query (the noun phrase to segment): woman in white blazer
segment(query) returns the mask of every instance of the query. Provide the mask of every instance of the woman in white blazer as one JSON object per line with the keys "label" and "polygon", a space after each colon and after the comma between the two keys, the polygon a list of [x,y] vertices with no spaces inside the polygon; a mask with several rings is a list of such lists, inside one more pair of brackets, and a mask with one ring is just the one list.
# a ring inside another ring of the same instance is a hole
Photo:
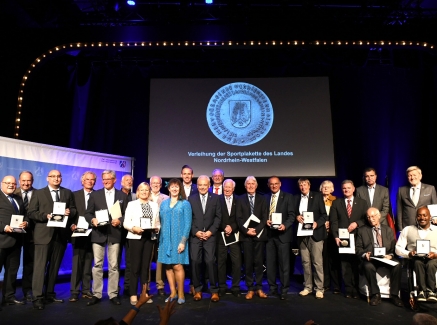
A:
{"label": "woman in white blazer", "polygon": [[[130,303],[134,306],[137,302],[138,279],[139,277],[142,285],[147,284],[149,277],[149,272],[153,251],[154,244],[156,240],[156,235],[159,231],[160,227],[159,210],[158,204],[150,200],[151,190],[148,183],[144,182],[138,185],[136,193],[137,200],[129,202],[125,212],[124,226],[128,231],[127,238],[129,242],[129,251],[131,259],[130,286],[131,292]],[[151,302],[150,298],[147,302]]]}

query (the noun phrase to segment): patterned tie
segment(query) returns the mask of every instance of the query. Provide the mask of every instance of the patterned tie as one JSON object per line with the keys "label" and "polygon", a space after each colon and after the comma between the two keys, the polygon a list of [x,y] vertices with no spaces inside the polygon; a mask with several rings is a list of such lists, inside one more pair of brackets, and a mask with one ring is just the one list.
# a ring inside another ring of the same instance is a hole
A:
{"label": "patterned tie", "polygon": [[376,237],[378,245],[378,247],[383,247],[382,244],[382,237],[380,233],[379,228],[375,227],[374,228],[374,229],[376,233]]}
{"label": "patterned tie", "polygon": [[23,191],[24,195],[24,199],[23,200],[25,211],[29,210],[28,209],[28,193],[27,191]]}
{"label": "patterned tie", "polygon": [[226,198],[226,202],[229,216],[231,213],[231,207],[232,209],[231,202],[231,198],[230,196]]}
{"label": "patterned tie", "polygon": [[273,194],[271,198],[271,201],[269,213],[269,219],[271,219],[271,217],[272,213],[274,213],[276,209],[276,202],[275,197],[276,199],[276,194]]}
{"label": "patterned tie", "polygon": [[18,206],[16,204],[14,200],[11,196],[7,195],[9,196],[7,196],[13,207],[15,211],[15,213],[17,213],[18,215],[19,211]]}
{"label": "patterned tie", "polygon": [[253,214],[254,206],[253,197],[254,197],[253,195],[249,195],[250,206],[251,214]]}
{"label": "patterned tie", "polygon": [[59,202],[60,201],[59,194],[59,190],[54,190],[51,192],[55,192],[55,202]]}
{"label": "patterned tie", "polygon": [[412,189],[413,191],[413,195],[412,200],[415,206],[417,206],[419,199],[419,195],[417,194],[419,194],[416,188],[414,186]]}
{"label": "patterned tie", "polygon": [[202,195],[202,200],[201,204],[202,204],[203,213],[205,214],[206,204],[206,195]]}
{"label": "patterned tie", "polygon": [[219,188],[217,187],[213,188],[215,189],[215,193],[214,191],[215,194],[219,194],[218,191],[219,193]]}
{"label": "patterned tie", "polygon": [[350,218],[352,210],[351,204],[351,200],[347,200],[347,213],[349,218]]}

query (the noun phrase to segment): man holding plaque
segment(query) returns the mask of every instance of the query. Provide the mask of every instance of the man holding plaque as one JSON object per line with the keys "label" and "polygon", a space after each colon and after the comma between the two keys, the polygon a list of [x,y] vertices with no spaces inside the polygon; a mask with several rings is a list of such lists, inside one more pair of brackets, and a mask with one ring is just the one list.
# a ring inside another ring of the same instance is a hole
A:
{"label": "man holding plaque", "polygon": [[[35,223],[34,237],[35,249],[34,271],[32,281],[32,288],[33,294],[36,299],[33,303],[34,308],[40,310],[44,310],[44,295],[47,302],[63,303],[63,299],[58,299],[54,290],[56,280],[59,270],[71,232],[67,228],[62,225],[66,224],[62,221],[66,218],[74,218],[76,211],[74,196],[70,190],[60,186],[62,182],[62,176],[59,170],[51,170],[48,174],[47,178],[48,186],[34,192],[29,204],[28,215]],[[45,284],[45,293],[42,291]],[[53,226],[54,224],[58,223],[59,226]]]}
{"label": "man holding plaque", "polygon": [[[246,271],[245,280],[248,291],[245,297],[248,300],[252,299],[255,294],[262,298],[267,298],[267,295],[263,292],[262,288],[263,268],[265,244],[267,240],[267,234],[266,225],[269,213],[268,208],[268,203],[264,196],[255,193],[258,185],[255,176],[248,176],[245,181],[245,186],[247,193],[240,196],[237,202],[237,221],[240,232],[240,240],[242,243],[244,255],[244,260]],[[255,272],[255,284],[253,275]]]}
{"label": "man holding plaque", "polygon": [[102,300],[103,282],[103,265],[106,247],[107,248],[108,272],[108,295],[111,302],[115,305],[120,305],[121,303],[118,297],[119,272],[118,257],[122,235],[121,229],[127,204],[127,195],[121,191],[114,188],[116,181],[116,175],[114,171],[110,170],[106,170],[102,172],[102,180],[104,188],[91,193],[85,215],[86,221],[92,225],[91,239],[94,258],[94,265],[92,269],[93,283],[93,298],[86,304],[89,306],[94,305]]}
{"label": "man holding plaque", "polygon": [[220,196],[220,201],[222,216],[221,223],[218,230],[217,241],[217,254],[218,275],[219,295],[225,294],[227,290],[227,286],[226,282],[227,278],[226,268],[227,264],[228,250],[231,261],[232,267],[232,283],[231,292],[236,297],[240,297],[240,291],[241,263],[241,249],[240,244],[235,235],[239,232],[236,217],[237,198],[234,194],[235,187],[235,183],[232,179],[228,179],[223,182],[223,195]]}
{"label": "man holding plaque", "polygon": [[417,224],[405,227],[401,233],[396,244],[396,254],[402,257],[411,259],[416,276],[416,280],[418,289],[417,301],[424,301],[437,302],[436,287],[436,279],[435,275],[437,270],[437,226],[431,225],[431,218],[429,209],[425,206],[418,209],[416,215]]}
{"label": "man holding plaque", "polygon": [[[301,296],[307,296],[312,292],[314,287],[316,288],[315,299],[323,299],[324,295],[323,251],[323,243],[327,236],[327,231],[324,223],[328,220],[322,195],[318,192],[310,191],[310,181],[306,178],[299,178],[298,183],[301,194],[295,197],[295,210],[298,215],[295,219],[303,226],[309,224],[312,229],[312,234],[308,236],[303,235],[298,237],[298,244],[300,249],[302,260],[302,264],[304,271],[305,288],[298,294]],[[310,225],[304,217],[305,213],[312,217],[312,221]],[[312,269],[313,265],[315,271],[313,275]],[[314,275],[314,285],[313,282],[313,277]]]}
{"label": "man holding plaque", "polygon": [[391,300],[395,306],[402,307],[403,303],[398,296],[401,284],[401,267],[394,253],[396,239],[390,227],[380,223],[381,214],[378,209],[372,207],[367,210],[367,216],[368,224],[358,229],[356,241],[356,254],[361,262],[360,267],[369,283],[370,305],[375,306],[381,303],[381,297],[376,275],[378,266],[383,266],[390,269],[390,288]]}
{"label": "man holding plaque", "polygon": [[[366,222],[366,212],[368,208],[366,201],[353,195],[355,190],[354,183],[350,180],[343,180],[342,185],[343,199],[339,198],[333,201],[330,211],[330,219],[332,232],[338,247],[349,246],[353,249],[356,247],[352,243],[352,235],[354,240],[358,228],[364,226]],[[358,288],[359,262],[355,252],[349,253],[340,253],[340,258],[341,262],[343,279],[345,286],[345,297],[350,298],[359,299]],[[340,240],[339,232],[345,232],[348,236],[347,240]]]}
{"label": "man holding plaque", "polygon": [[24,301],[17,300],[15,296],[17,273],[19,268],[22,243],[24,234],[15,231],[14,227],[21,228],[27,228],[28,222],[21,196],[13,194],[16,189],[16,179],[12,176],[5,176],[1,183],[0,204],[0,273],[5,266],[3,286],[3,302],[1,303],[11,305],[15,304],[24,305]]}
{"label": "man holding plaque", "polygon": [[[69,299],[70,302],[76,302],[79,298],[80,288],[82,283],[82,297],[90,299],[92,298],[91,287],[91,275],[93,255],[90,235],[82,237],[72,237],[71,240],[73,251],[72,270],[70,288],[71,296]],[[81,181],[83,188],[77,191],[73,192],[75,199],[77,210],[77,214],[73,224],[70,227],[72,231],[76,231],[78,227],[79,216],[84,218],[89,198],[94,189],[93,188],[96,182],[97,175],[91,171],[86,171],[81,177]]]}
{"label": "man holding plaque", "polygon": [[[295,214],[293,204],[293,197],[291,194],[281,191],[281,183],[279,177],[273,176],[268,179],[268,186],[271,192],[265,196],[269,204],[269,217],[267,221],[267,230],[268,240],[266,246],[267,277],[270,290],[270,295],[278,295],[281,300],[286,300],[290,284],[290,250],[293,234],[293,230],[292,226],[295,220]],[[279,266],[279,277],[281,285],[281,289],[279,292],[276,280],[277,267]]]}

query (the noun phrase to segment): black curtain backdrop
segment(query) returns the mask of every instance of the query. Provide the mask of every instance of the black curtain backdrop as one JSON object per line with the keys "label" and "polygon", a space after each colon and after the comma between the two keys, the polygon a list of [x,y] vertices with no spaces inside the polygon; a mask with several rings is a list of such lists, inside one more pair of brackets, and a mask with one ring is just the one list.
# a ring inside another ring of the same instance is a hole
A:
{"label": "black curtain backdrop", "polygon": [[[100,53],[83,50],[55,56],[32,72],[25,89],[20,130],[20,139],[87,150],[135,157],[135,186],[146,179],[147,171],[148,139],[160,134],[148,134],[149,86],[151,78],[277,77],[329,76],[336,168],[337,176],[328,178],[334,182],[336,195],[341,195],[340,182],[345,179],[352,179],[357,187],[362,184],[362,170],[372,165],[377,171],[379,184],[384,185],[387,177],[394,209],[397,188],[407,183],[405,171],[409,165],[417,165],[423,169],[423,183],[437,184],[434,126],[437,106],[436,57],[434,52],[409,49],[392,49],[390,61],[369,60],[369,49],[250,49],[227,50],[223,49],[188,48],[184,49],[119,51]],[[296,178],[282,179],[283,190],[298,193]],[[312,178],[312,189],[317,190],[324,179]],[[259,179],[259,189],[267,192],[267,179]],[[237,179],[237,193],[244,192],[243,179]],[[161,122],[161,132],[172,132],[165,120]],[[188,129],[193,127],[188,115],[184,122]],[[302,129],[310,147],[312,136]],[[290,112],[290,127],[299,128],[294,122]],[[179,177],[180,171],[175,169],[175,177]],[[180,139],[175,135],[175,144]]]}

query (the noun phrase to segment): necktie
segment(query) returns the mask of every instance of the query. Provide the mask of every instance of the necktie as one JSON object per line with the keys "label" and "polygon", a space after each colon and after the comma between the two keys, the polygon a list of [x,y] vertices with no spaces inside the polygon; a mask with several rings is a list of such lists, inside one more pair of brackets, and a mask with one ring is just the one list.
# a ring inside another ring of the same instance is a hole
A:
{"label": "necktie", "polygon": [[218,194],[219,188],[217,187],[213,188],[215,189],[215,192],[213,193]]}
{"label": "necktie", "polygon": [[22,192],[24,193],[24,198],[23,200],[25,211],[29,210],[28,209],[28,192],[26,191]]}
{"label": "necktie", "polygon": [[15,211],[15,213],[17,213],[18,215],[19,211],[18,206],[16,204],[14,200],[11,196],[7,196],[13,207]]}
{"label": "necktie", "polygon": [[272,213],[274,213],[276,209],[276,202],[275,197],[276,199],[276,194],[273,194],[271,198],[271,201],[269,213],[269,219],[271,219],[271,217]]}
{"label": "necktie", "polygon": [[85,196],[85,205],[86,209],[87,209],[89,197],[90,197],[90,192],[86,194],[88,195]]}
{"label": "necktie", "polygon": [[229,216],[231,213],[231,204],[230,200],[231,198],[230,196],[226,198],[226,202]]}
{"label": "necktie", "polygon": [[349,218],[350,218],[352,210],[351,204],[351,200],[347,200],[347,208],[346,206],[347,210],[347,213]]}
{"label": "necktie", "polygon": [[378,245],[378,247],[383,247],[382,244],[382,237],[379,231],[379,228],[374,227],[374,229],[376,233],[376,237]]}
{"label": "necktie", "polygon": [[206,196],[204,195],[202,195],[202,203],[201,201],[202,205],[203,213],[205,213],[206,203]]}
{"label": "necktie", "polygon": [[413,191],[413,195],[412,200],[415,206],[417,206],[419,199],[418,190],[414,187],[412,189]]}
{"label": "necktie", "polygon": [[254,207],[253,196],[254,195],[249,195],[250,206],[251,214],[253,214]]}
{"label": "necktie", "polygon": [[374,187],[372,187],[368,189],[369,195],[369,197],[371,205],[373,204],[374,193],[375,191]]}
{"label": "necktie", "polygon": [[55,192],[55,202],[59,202],[60,201],[59,194],[59,190],[54,190],[51,192]]}

